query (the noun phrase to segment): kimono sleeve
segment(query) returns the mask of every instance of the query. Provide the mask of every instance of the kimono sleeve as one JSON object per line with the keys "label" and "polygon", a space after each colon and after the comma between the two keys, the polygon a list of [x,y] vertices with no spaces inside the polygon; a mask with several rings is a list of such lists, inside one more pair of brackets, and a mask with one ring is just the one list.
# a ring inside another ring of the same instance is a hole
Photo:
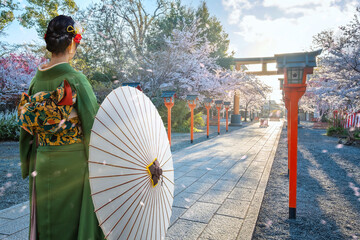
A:
{"label": "kimono sleeve", "polygon": [[[33,164],[34,158],[35,160],[36,150],[36,142],[35,137],[23,129],[21,127],[20,130],[19,145],[20,157],[21,169],[22,177],[23,179],[27,177]],[[32,95],[32,92],[33,82],[31,82],[28,93],[30,95]]]}
{"label": "kimono sleeve", "polygon": [[93,126],[95,116],[98,110],[99,106],[97,102],[96,97],[93,91],[92,87],[86,77],[82,74],[78,74],[74,84],[77,92],[77,98],[75,106],[76,110],[77,108],[78,115],[80,119],[83,133],[83,140],[85,148],[86,157],[89,158],[89,146],[92,124]]}

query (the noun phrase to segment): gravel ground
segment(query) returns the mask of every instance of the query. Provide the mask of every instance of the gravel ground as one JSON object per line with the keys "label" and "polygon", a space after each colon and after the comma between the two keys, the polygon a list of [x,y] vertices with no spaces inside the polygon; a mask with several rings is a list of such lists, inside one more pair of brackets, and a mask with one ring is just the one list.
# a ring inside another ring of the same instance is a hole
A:
{"label": "gravel ground", "polygon": [[360,239],[360,148],[351,146],[344,146],[337,143],[338,139],[324,136],[326,130],[315,130],[305,123],[304,127],[299,129],[297,199],[297,220],[288,220],[288,188],[287,165],[287,132],[285,127],[283,130],[272,168],[262,205],[253,237],[253,239],[341,239]]}
{"label": "gravel ground", "polygon": [[1,154],[0,159],[0,210],[4,209],[23,202],[28,200],[28,193],[29,189],[28,182],[28,178],[22,180],[20,165],[19,146],[19,142],[0,142],[0,150]]}
{"label": "gravel ground", "polygon": [[[28,200],[28,193],[29,189],[28,182],[28,178],[22,180],[20,166],[19,147],[18,142],[0,142],[0,150],[1,154],[0,159],[0,210],[10,207]],[[190,142],[190,133],[172,133],[172,145],[171,147],[173,153],[174,152],[192,145]],[[207,140],[206,135],[206,127],[205,127],[203,132],[194,133],[194,144]],[[210,138],[213,138],[217,136],[217,126],[210,126]],[[225,121],[222,121],[220,130],[221,134],[225,134],[226,127],[225,126]],[[239,127],[229,127],[229,132],[241,128]],[[244,123],[243,127],[250,123]]]}

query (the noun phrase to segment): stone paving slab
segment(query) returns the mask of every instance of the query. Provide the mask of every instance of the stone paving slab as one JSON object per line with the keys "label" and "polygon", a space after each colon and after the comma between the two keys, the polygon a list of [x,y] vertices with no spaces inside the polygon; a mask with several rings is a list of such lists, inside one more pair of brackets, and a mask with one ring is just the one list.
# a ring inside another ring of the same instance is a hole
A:
{"label": "stone paving slab", "polygon": [[231,240],[235,240],[237,236],[239,229],[244,221],[241,219],[225,216],[219,215],[215,215],[207,226],[204,230],[199,239],[224,239]]}
{"label": "stone paving slab", "polygon": [[200,202],[197,202],[192,206],[182,215],[181,219],[184,219],[198,222],[207,223],[211,220],[214,214],[218,209],[221,205],[216,204]]}
{"label": "stone paving slab", "polygon": [[[198,152],[214,157],[211,160],[213,166],[207,168],[208,172],[201,168],[201,173],[196,180],[174,199],[174,206],[186,206],[186,209],[178,219],[174,221],[168,231],[166,239],[251,239],[258,215],[275,153],[278,143],[282,124],[278,123],[266,128],[259,129],[253,125],[234,132],[229,135],[213,139],[206,143],[212,147],[203,146],[205,143],[199,143],[186,152],[186,159],[181,155],[181,163],[191,170],[191,163],[197,161],[191,158],[193,153],[196,159],[202,159]],[[194,227],[181,233],[179,229],[186,228],[190,223]],[[177,162],[177,156],[185,152],[178,152],[173,155],[174,162]],[[175,180],[175,185],[180,184],[181,178]],[[203,190],[210,185],[212,185],[207,191]],[[206,227],[199,231],[204,225],[199,224],[206,224]],[[205,165],[197,165],[202,167]],[[176,213],[180,210],[176,209]]]}
{"label": "stone paving slab", "polygon": [[230,193],[226,191],[222,191],[210,189],[210,190],[205,193],[199,200],[199,201],[203,202],[219,204],[222,204],[229,194]]}
{"label": "stone paving slab", "polygon": [[246,201],[243,201],[235,199],[226,199],[217,212],[219,214],[234,217],[241,218],[245,218],[248,207],[249,209],[250,202]]}
{"label": "stone paving slab", "polygon": [[207,225],[207,224],[203,223],[190,221],[182,219],[180,219],[175,223],[177,224],[172,225],[168,230],[166,239],[173,240],[174,240],[197,239],[199,235],[200,235]]}
{"label": "stone paving slab", "polygon": [[[173,155],[175,174],[175,196],[173,204],[173,211],[166,239],[251,239],[258,215],[280,135],[282,123],[271,123],[269,128],[260,128],[256,125],[251,125],[194,145],[177,151]],[[29,207],[27,202],[11,208],[0,211],[0,239],[26,239],[28,235]]]}

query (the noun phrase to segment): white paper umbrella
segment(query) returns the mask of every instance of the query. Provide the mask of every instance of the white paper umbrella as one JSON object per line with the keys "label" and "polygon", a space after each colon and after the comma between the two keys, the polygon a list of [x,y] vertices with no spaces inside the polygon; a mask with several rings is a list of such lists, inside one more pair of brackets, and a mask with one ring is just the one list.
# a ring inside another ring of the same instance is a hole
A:
{"label": "white paper umbrella", "polygon": [[89,164],[90,185],[96,214],[100,225],[107,239],[163,239],[169,225],[173,200],[174,182],[173,162],[167,135],[161,118],[152,102],[140,91],[131,87],[119,87],[108,95],[101,105],[95,119],[91,134]]}

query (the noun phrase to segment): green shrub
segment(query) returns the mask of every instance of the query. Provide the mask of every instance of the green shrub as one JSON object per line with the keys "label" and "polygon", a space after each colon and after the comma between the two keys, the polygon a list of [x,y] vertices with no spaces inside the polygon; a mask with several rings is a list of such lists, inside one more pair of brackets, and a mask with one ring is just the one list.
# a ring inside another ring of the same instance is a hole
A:
{"label": "green shrub", "polygon": [[328,128],[327,131],[327,136],[340,136],[347,135],[347,131],[342,127],[334,127],[332,126]]}
{"label": "green shrub", "polygon": [[97,98],[97,101],[100,105],[106,97],[113,89],[113,84],[110,82],[104,82],[96,81],[92,80],[91,83],[95,94]]}
{"label": "green shrub", "polygon": [[360,140],[360,130],[355,130],[354,134],[354,138],[358,140]]}
{"label": "green shrub", "polygon": [[17,124],[17,110],[13,110],[13,111],[0,112],[0,141],[11,140],[19,140],[20,131],[20,127]]}
{"label": "green shrub", "polygon": [[[186,101],[177,99],[176,98],[174,107],[173,107],[171,112],[172,118],[172,132],[190,132],[190,119],[191,115],[190,110]],[[196,128],[198,128],[203,127],[205,124],[202,118],[202,112],[196,109],[194,111],[194,131],[201,131]],[[160,115],[166,127],[167,125],[167,108],[166,108],[163,103],[158,109]]]}

